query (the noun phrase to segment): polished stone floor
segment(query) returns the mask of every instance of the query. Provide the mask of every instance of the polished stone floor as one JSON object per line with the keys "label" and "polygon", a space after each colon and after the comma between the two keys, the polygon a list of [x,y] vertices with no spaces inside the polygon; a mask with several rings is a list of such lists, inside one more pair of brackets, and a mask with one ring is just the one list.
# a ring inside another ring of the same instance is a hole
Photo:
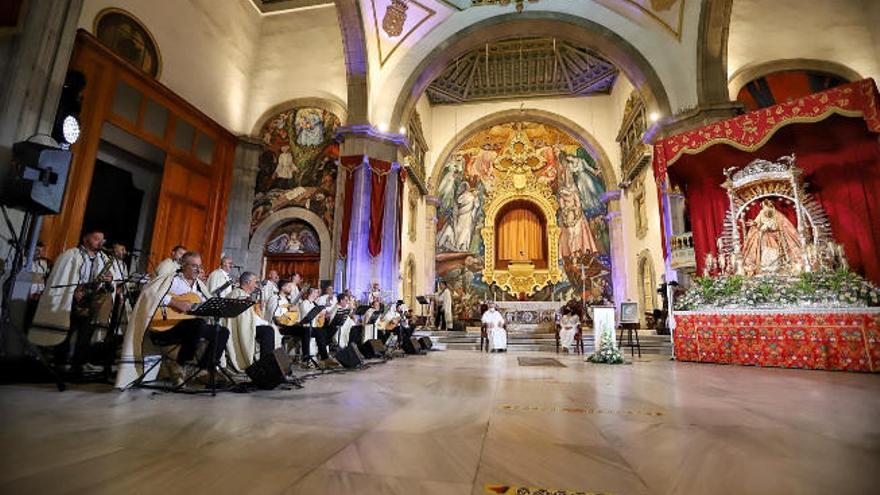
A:
{"label": "polished stone floor", "polygon": [[[615,367],[589,364],[574,356],[558,357],[567,367],[525,367],[516,360],[525,354],[490,355],[467,351],[449,351],[400,359],[359,372],[325,376],[309,381],[305,389],[207,397],[112,391],[92,385],[58,393],[49,387],[22,385],[0,387],[0,494],[102,493],[323,494],[483,494],[490,483],[620,494],[880,494],[880,376],[857,374],[676,363],[657,357]],[[557,357],[535,353],[531,357]]]}

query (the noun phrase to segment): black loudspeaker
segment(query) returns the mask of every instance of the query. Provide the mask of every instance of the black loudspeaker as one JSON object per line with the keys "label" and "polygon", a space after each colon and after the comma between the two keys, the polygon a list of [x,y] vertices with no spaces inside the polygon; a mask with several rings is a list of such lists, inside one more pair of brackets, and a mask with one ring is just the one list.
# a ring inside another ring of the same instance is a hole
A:
{"label": "black loudspeaker", "polygon": [[420,344],[418,339],[414,338],[404,339],[401,341],[402,347],[404,351],[407,355],[411,355],[420,354],[423,352]]}
{"label": "black loudspeaker", "polygon": [[386,348],[382,341],[378,339],[370,339],[360,346],[361,353],[363,357],[369,359],[373,359],[381,357],[385,354]]}
{"label": "black loudspeaker", "polygon": [[289,357],[283,348],[278,348],[274,350],[273,355],[261,358],[256,362],[247,368],[245,372],[251,380],[259,389],[270,390],[275,388],[286,381],[285,375],[289,372],[291,365]]}
{"label": "black loudspeaker", "polygon": [[433,343],[430,337],[426,336],[418,337],[418,341],[420,345],[422,350],[427,351],[431,350],[433,346]]}
{"label": "black loudspeaker", "polygon": [[345,368],[350,369],[361,367],[364,363],[364,357],[358,348],[355,344],[351,344],[345,348],[338,351],[335,356],[337,361]]}
{"label": "black loudspeaker", "polygon": [[15,175],[7,184],[3,201],[7,205],[40,215],[57,214],[61,208],[68,176],[72,155],[70,151],[33,142],[17,142],[13,146],[13,160]]}

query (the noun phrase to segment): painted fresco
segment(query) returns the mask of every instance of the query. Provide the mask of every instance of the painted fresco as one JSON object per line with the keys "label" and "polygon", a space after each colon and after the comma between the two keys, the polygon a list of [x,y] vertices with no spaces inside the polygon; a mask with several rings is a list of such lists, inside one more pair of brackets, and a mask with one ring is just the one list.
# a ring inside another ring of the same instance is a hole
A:
{"label": "painted fresco", "polygon": [[323,219],[328,229],[332,231],[339,146],[333,137],[341,121],[332,113],[319,108],[301,107],[283,112],[270,119],[263,127],[260,134],[263,148],[259,163],[251,225],[251,233],[267,217],[274,212],[289,207],[300,207],[308,209]]}
{"label": "painted fresco", "polygon": [[607,210],[602,201],[605,189],[595,158],[578,141],[556,127],[532,122],[518,122],[499,125],[480,131],[454,151],[442,166],[437,186],[438,210],[436,261],[438,277],[447,281],[452,289],[456,313],[464,318],[478,302],[494,297],[489,287],[482,279],[484,248],[480,230],[483,226],[486,192],[491,189],[496,178],[494,163],[519,125],[524,130],[536,153],[543,155],[546,165],[535,172],[539,180],[547,183],[555,193],[559,204],[558,221],[561,230],[559,263],[565,274],[565,280],[551,288],[547,286],[529,299],[538,301],[567,300],[585,291],[591,303],[611,301],[609,241],[605,217]]}
{"label": "painted fresco", "polygon": [[270,236],[268,237],[269,241],[266,245],[266,254],[320,254],[320,242],[317,234],[313,228],[308,224],[301,221],[295,220],[288,223],[283,224],[274,230]]}

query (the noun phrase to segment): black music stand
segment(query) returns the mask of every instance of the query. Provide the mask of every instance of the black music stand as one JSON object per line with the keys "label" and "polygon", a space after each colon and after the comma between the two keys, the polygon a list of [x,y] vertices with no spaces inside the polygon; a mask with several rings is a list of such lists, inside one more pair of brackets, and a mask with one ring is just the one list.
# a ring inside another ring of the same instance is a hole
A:
{"label": "black music stand", "polygon": [[[248,299],[237,299],[217,297],[213,297],[187,312],[189,315],[213,319],[215,331],[215,339],[213,345],[209,350],[214,353],[217,350],[212,347],[218,345],[219,329],[219,320],[222,318],[233,318],[238,316],[255,304],[254,302]],[[210,388],[212,397],[216,395],[216,377],[217,367],[213,360],[213,354],[211,357],[211,365],[208,367]],[[197,371],[185,379],[175,390],[180,390],[199,373],[198,372],[206,368],[199,365]],[[236,384],[235,380],[224,370],[221,371],[231,383]]]}
{"label": "black music stand", "polygon": [[416,299],[419,304],[421,308],[422,316],[430,316],[430,302],[426,296],[417,296]]}
{"label": "black music stand", "polygon": [[307,344],[306,349],[302,349],[301,352],[308,355],[308,361],[315,365],[316,368],[320,368],[319,364],[311,353],[311,340],[313,337],[314,326],[313,325],[314,320],[325,308],[325,306],[315,305],[306,315],[301,318],[299,324],[304,326],[308,332],[308,337],[306,340]]}

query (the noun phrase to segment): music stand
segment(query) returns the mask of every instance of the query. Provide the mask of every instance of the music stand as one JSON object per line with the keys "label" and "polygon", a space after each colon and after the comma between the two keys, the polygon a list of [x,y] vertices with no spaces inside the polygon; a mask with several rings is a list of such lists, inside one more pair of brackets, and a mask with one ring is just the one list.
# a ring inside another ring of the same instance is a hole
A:
{"label": "music stand", "polygon": [[363,317],[364,315],[371,307],[370,305],[359,305],[356,309],[355,311],[355,315],[358,316]]}
{"label": "music stand", "polygon": [[325,306],[315,305],[306,315],[301,318],[299,324],[308,329],[308,337],[306,341],[308,344],[306,349],[302,349],[302,352],[308,354],[308,360],[314,364],[316,368],[320,368],[319,364],[311,353],[311,345],[310,345],[314,330],[313,321],[325,308]]}
{"label": "music stand", "polygon": [[[190,310],[187,314],[200,317],[211,318],[215,329],[215,339],[211,351],[216,352],[214,346],[218,346],[219,328],[219,320],[222,318],[233,318],[238,316],[255,304],[254,302],[248,299],[238,299],[217,297],[213,297],[202,303]],[[208,368],[209,374],[209,379],[212,397],[216,395],[216,375],[217,367],[211,355],[211,364]],[[195,377],[198,371],[189,377],[180,385],[175,389],[180,389]],[[232,377],[228,375],[225,370],[220,370],[232,383],[236,383]],[[199,365],[199,371],[206,368]]]}
{"label": "music stand", "polygon": [[[419,304],[420,304],[422,315],[426,315],[430,316],[430,301],[424,296],[417,296],[416,299]],[[428,308],[426,311],[426,307]]]}

